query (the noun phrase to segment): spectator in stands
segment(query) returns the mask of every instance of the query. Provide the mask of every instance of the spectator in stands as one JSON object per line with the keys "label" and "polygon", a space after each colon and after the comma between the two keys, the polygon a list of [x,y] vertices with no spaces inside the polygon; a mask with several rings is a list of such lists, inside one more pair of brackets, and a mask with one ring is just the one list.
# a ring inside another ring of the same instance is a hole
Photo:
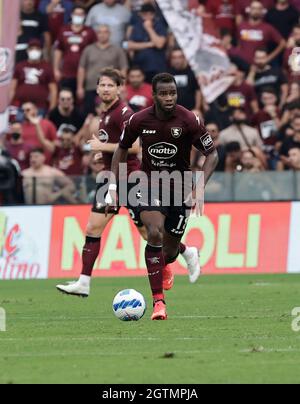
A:
{"label": "spectator in stands", "polygon": [[283,157],[282,156],[282,161],[284,162],[287,167],[295,171],[300,171],[300,147],[293,147],[289,149],[287,158]]}
{"label": "spectator in stands", "polygon": [[27,48],[28,50],[28,43],[31,39],[24,33],[21,22],[19,28],[19,29],[16,46],[15,49],[15,65],[19,63],[28,59]]}
{"label": "spectator in stands", "polygon": [[86,24],[87,25],[94,28],[96,30],[98,26],[107,24],[109,27],[112,34],[111,39],[112,44],[120,46],[125,38],[125,34],[128,23],[129,24],[131,17],[131,13],[128,8],[114,0],[103,0],[103,2],[94,6],[90,11],[87,17]]}
{"label": "spectator in stands", "polygon": [[278,106],[278,100],[276,91],[271,87],[266,89],[262,92],[261,99],[261,103],[263,107],[253,118],[253,124],[257,127],[260,132],[261,137],[265,145],[270,145],[275,146],[277,139],[277,133],[280,128],[281,122],[280,118],[281,112]]}
{"label": "spectator in stands", "polygon": [[261,2],[254,0],[250,6],[250,11],[248,21],[241,23],[238,29],[238,47],[235,54],[243,59],[248,63],[251,64],[254,57],[255,51],[258,48],[264,47],[269,49],[272,46],[277,46],[268,56],[267,64],[271,62],[278,57],[285,48],[286,42],[277,30],[269,24],[264,22],[264,8]]}
{"label": "spectator in stands", "polygon": [[145,76],[143,72],[139,67],[134,66],[129,69],[127,82],[126,89],[126,99],[128,103],[135,113],[149,107],[153,104],[152,91],[152,86],[145,82]]}
{"label": "spectator in stands", "polygon": [[276,169],[278,161],[277,144],[278,146],[278,134],[281,124],[281,112],[278,106],[278,98],[275,90],[271,87],[265,89],[261,96],[261,103],[263,107],[253,118],[252,124],[259,130],[262,140],[264,144],[264,151],[268,159],[269,169]]}
{"label": "spectator in stands", "polygon": [[22,172],[23,176],[23,184],[25,195],[26,204],[49,204],[66,202],[74,205],[77,201],[74,195],[75,193],[75,187],[72,181],[68,178],[60,171],[46,164],[46,156],[43,149],[33,149],[30,154],[30,168]]}
{"label": "spectator in stands", "polygon": [[34,0],[21,0],[21,22],[23,33],[28,39],[28,40],[38,38],[43,42],[44,46],[44,55],[46,60],[50,60],[51,46],[51,37],[48,26],[47,17],[35,10],[35,4]]}
{"label": "spectator in stands", "polygon": [[20,168],[15,160],[11,158],[9,154],[4,150],[0,146],[0,205],[7,205],[24,204],[21,175]]}
{"label": "spectator in stands", "polygon": [[78,176],[82,175],[82,164],[83,152],[81,148],[76,146],[74,138],[74,132],[66,127],[61,132],[59,138],[59,144],[56,148],[53,157],[53,166],[58,169],[66,175],[71,176]]}
{"label": "spectator in stands", "polygon": [[248,149],[256,147],[261,151],[263,147],[263,143],[257,130],[251,127],[247,123],[247,115],[245,110],[241,108],[237,108],[233,110],[231,117],[232,125],[221,132],[220,137],[220,144],[225,145],[232,142],[236,142],[240,143],[242,150]]}
{"label": "spectator in stands", "polygon": [[11,86],[11,92],[10,97],[13,104],[19,107],[24,103],[28,101],[35,103],[44,115],[48,109],[56,108],[57,100],[57,88],[51,64],[50,64],[42,59],[42,50],[40,40],[30,40],[28,47],[28,60],[20,63],[16,66],[14,75]]}
{"label": "spectator in stands", "polygon": [[235,0],[208,0],[206,4],[206,10],[209,15],[215,20],[217,26],[220,30],[227,29],[230,33],[234,35],[236,27],[235,20]]}
{"label": "spectator in stands", "polygon": [[[250,8],[252,1],[253,0],[236,0],[235,6],[236,22],[238,26],[244,21],[248,18],[250,12]],[[271,9],[274,5],[275,4],[275,0],[261,0],[264,9],[263,11],[265,15],[267,12],[267,10]]]}
{"label": "spectator in stands", "polygon": [[142,6],[137,22],[133,25],[127,46],[131,54],[133,54],[132,60],[134,65],[138,65],[144,72],[148,83],[151,83],[154,76],[158,73],[166,70],[166,56],[165,49],[167,42],[167,28],[160,18],[157,17],[156,10],[154,6],[150,4],[146,4]]}
{"label": "spectator in stands", "polygon": [[60,83],[60,86],[72,89],[75,96],[77,87],[77,73],[81,55],[84,49],[88,46],[96,42],[97,38],[94,30],[84,25],[86,16],[84,8],[76,7],[72,13],[72,17],[71,24],[65,26],[61,29],[55,44],[54,59],[54,71],[56,80]]}
{"label": "spectator in stands", "polygon": [[11,158],[17,161],[22,171],[23,170],[29,168],[29,156],[31,149],[29,145],[24,142],[22,131],[22,125],[16,121],[15,123],[11,124],[10,128],[10,132],[6,136],[5,148],[9,154]]}
{"label": "spectator in stands", "polygon": [[52,43],[56,40],[58,34],[62,26],[66,24],[70,21],[72,11],[74,6],[72,0],[41,0],[39,6],[39,10],[43,15],[47,16],[49,29],[51,35]]}
{"label": "spectator in stands", "polygon": [[50,111],[49,116],[49,120],[54,124],[60,134],[65,126],[67,126],[72,129],[74,133],[78,133],[82,127],[84,123],[84,118],[78,108],[75,107],[74,97],[72,91],[68,89],[62,89],[59,93],[58,102],[58,106],[54,110]]}
{"label": "spectator in stands", "polygon": [[[77,6],[84,8],[86,11],[87,12],[96,4],[100,2],[102,0],[73,0],[74,5]],[[132,0],[128,0],[130,1]]]}
{"label": "spectator in stands", "polygon": [[263,91],[271,86],[273,87],[276,92],[278,98],[281,106],[283,106],[286,101],[287,96],[288,92],[288,82],[286,77],[282,70],[278,68],[271,66],[268,61],[268,53],[264,48],[256,50],[254,58],[254,64],[250,67],[250,72],[247,79],[247,83],[254,86],[257,94],[259,98],[260,98]]}
{"label": "spectator in stands", "polygon": [[200,115],[202,107],[202,96],[200,88],[194,73],[193,72],[188,63],[183,52],[180,48],[176,48],[171,52],[170,61],[170,67],[168,70],[175,78],[177,83],[178,91],[178,104],[179,104],[192,111]]}
{"label": "spectator in stands", "polygon": [[46,153],[49,162],[51,155],[55,149],[55,141],[57,140],[56,129],[54,125],[49,121],[45,119],[40,118],[38,114],[38,110],[36,106],[32,103],[24,103],[22,107],[24,115],[24,121],[22,124],[22,131],[24,142],[33,149],[34,148],[43,148]]}
{"label": "spectator in stands", "polygon": [[226,95],[226,93],[222,93],[214,102],[210,104],[207,111],[205,111],[205,116],[204,114],[205,121],[211,121],[216,122],[221,131],[225,129],[229,126],[231,125],[231,116],[232,108],[228,106],[228,101]]}
{"label": "spectator in stands", "polygon": [[298,50],[297,48],[300,48],[300,25],[296,25],[293,30],[291,36],[288,41],[286,50],[284,54],[284,58],[283,65],[285,69],[288,74],[290,80],[300,80],[300,64]]}
{"label": "spectator in stands", "polygon": [[243,168],[242,165],[241,161],[242,157],[242,151],[241,146],[239,142],[234,141],[232,142],[228,142],[225,146],[225,156],[226,154],[225,163],[225,171],[226,173],[230,173],[241,172]]}
{"label": "spectator in stands", "polygon": [[218,152],[219,157],[219,161],[217,167],[216,166],[216,171],[223,171],[225,170],[225,166],[226,152],[225,148],[220,142],[220,130],[218,126],[215,122],[207,122],[206,125],[207,130],[208,130],[212,137]]}
{"label": "spectator in stands", "polygon": [[245,172],[257,173],[260,172],[265,171],[265,169],[262,163],[252,150],[244,150],[242,153],[241,159],[242,171]]}
{"label": "spectator in stands", "polygon": [[[289,150],[293,147],[300,147],[300,115],[298,115],[292,120],[291,124],[286,127],[285,132],[284,131],[284,129],[282,129],[282,134],[283,132],[285,136],[281,136],[280,140],[282,140],[282,145],[280,149],[280,153],[281,157],[287,157],[288,155]],[[279,169],[282,169],[282,167],[279,162]],[[283,163],[285,163],[285,160],[283,160]]]}
{"label": "spectator in stands", "polygon": [[128,67],[128,61],[125,52],[118,45],[113,45],[110,41],[111,32],[109,26],[103,25],[98,28],[97,34],[98,40],[96,43],[89,46],[83,51],[78,71],[77,96],[79,100],[84,100],[85,114],[94,113],[97,83],[99,76],[99,72],[104,68],[109,66],[121,71],[125,77]]}
{"label": "spectator in stands", "polygon": [[281,34],[284,39],[288,40],[289,37],[293,29],[293,27],[299,23],[299,14],[298,10],[291,5],[289,0],[276,0],[275,7],[271,8],[268,12],[265,18],[265,21],[274,27]]}
{"label": "spectator in stands", "polygon": [[245,72],[240,68],[236,65],[233,64],[231,68],[231,73],[234,77],[234,81],[232,85],[227,89],[226,93],[228,104],[231,108],[243,108],[246,110],[249,120],[252,116],[252,115],[258,112],[259,107],[256,94],[253,86],[246,82]]}
{"label": "spectator in stands", "polygon": [[296,102],[300,102],[300,82],[296,81],[290,83],[289,88],[288,95],[286,100],[286,104],[284,105],[283,110],[285,110],[291,103]]}

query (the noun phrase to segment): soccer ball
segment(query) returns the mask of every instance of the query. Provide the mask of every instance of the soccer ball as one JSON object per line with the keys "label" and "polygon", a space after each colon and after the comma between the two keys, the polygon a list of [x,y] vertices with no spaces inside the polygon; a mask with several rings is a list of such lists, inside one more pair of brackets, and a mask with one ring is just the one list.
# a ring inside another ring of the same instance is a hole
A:
{"label": "soccer ball", "polygon": [[118,293],[114,299],[113,304],[113,312],[117,318],[123,321],[137,321],[141,319],[144,315],[146,311],[146,303],[144,298],[142,294],[133,289],[127,289],[129,290],[124,290]]}

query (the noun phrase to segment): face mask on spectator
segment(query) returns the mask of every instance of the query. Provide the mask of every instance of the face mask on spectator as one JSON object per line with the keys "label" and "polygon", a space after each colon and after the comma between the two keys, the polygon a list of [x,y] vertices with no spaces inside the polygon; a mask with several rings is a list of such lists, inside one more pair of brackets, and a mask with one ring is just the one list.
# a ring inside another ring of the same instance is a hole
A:
{"label": "face mask on spectator", "polygon": [[13,141],[17,141],[21,138],[21,134],[16,132],[11,134],[11,138]]}
{"label": "face mask on spectator", "polygon": [[28,51],[28,56],[31,61],[36,61],[40,60],[42,55],[42,51],[38,49],[32,49]]}
{"label": "face mask on spectator", "polygon": [[72,24],[75,25],[83,25],[85,20],[85,17],[76,15],[73,15],[72,18]]}

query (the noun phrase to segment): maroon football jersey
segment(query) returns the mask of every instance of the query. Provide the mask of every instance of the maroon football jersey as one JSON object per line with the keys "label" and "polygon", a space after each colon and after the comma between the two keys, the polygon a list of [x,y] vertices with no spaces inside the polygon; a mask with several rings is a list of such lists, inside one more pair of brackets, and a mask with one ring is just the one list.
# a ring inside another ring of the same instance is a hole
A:
{"label": "maroon football jersey", "polygon": [[159,120],[155,114],[155,107],[151,107],[144,110],[133,115],[126,126],[120,141],[120,147],[126,149],[130,149],[139,136],[142,144],[143,157],[142,170],[150,177],[152,171],[166,171],[171,172],[178,171],[182,172],[191,171],[190,162],[192,146],[194,146],[206,156],[213,152],[215,149],[214,143],[209,133],[196,115],[183,107],[178,105],[174,114],[169,120]]}
{"label": "maroon football jersey", "polygon": [[69,25],[62,28],[60,32],[57,40],[54,46],[59,50],[63,52],[63,77],[68,79],[77,77],[77,72],[80,58],[84,49],[88,46],[97,41],[97,37],[93,29],[89,27],[85,27],[78,33],[74,33],[70,25]]}
{"label": "maroon football jersey", "polygon": [[[133,112],[127,104],[119,100],[107,111],[102,113],[100,117],[99,130],[99,138],[101,142],[106,143],[118,144],[120,142],[120,138],[125,126],[125,125],[133,114]],[[140,162],[136,155],[128,155],[128,173],[139,170],[140,168]],[[105,167],[105,170],[110,170],[112,162],[113,154],[111,153],[103,153],[103,159]]]}

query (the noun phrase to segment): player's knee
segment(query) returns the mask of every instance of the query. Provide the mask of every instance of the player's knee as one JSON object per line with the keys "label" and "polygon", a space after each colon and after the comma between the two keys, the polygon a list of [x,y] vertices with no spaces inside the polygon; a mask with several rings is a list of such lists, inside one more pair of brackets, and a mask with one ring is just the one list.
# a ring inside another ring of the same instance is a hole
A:
{"label": "player's knee", "polygon": [[159,227],[161,226],[157,226],[150,224],[146,226],[147,232],[147,239],[149,244],[156,245],[162,245],[163,239],[163,229]]}
{"label": "player's knee", "polygon": [[101,237],[102,233],[102,228],[95,224],[91,222],[89,222],[87,226],[86,232],[87,236],[96,237]]}

